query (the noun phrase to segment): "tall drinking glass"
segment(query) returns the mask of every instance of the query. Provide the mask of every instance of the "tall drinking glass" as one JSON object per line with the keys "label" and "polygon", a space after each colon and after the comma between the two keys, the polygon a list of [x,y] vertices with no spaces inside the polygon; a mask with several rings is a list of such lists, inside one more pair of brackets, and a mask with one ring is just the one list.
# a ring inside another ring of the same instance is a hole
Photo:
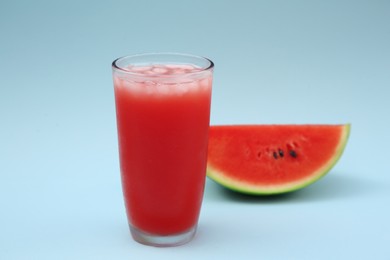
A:
{"label": "tall drinking glass", "polygon": [[213,62],[209,59],[192,55],[172,53],[150,53],[123,57],[115,60],[112,64],[116,106],[120,162],[122,185],[127,216],[132,236],[137,241],[144,244],[156,246],[176,246],[190,241],[195,234],[203,196],[207,158],[209,122],[213,71]]}

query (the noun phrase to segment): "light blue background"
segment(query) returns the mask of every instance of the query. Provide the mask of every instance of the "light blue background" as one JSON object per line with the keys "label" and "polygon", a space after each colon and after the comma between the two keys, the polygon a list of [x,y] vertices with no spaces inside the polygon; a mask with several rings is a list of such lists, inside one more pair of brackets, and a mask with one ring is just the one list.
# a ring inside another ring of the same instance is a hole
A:
{"label": "light blue background", "polygon": [[[390,73],[390,1],[383,1],[153,1],[4,1],[0,1],[0,259],[218,259],[223,257],[227,259],[390,259],[390,171],[388,165],[390,153],[389,123]],[[298,192],[274,198],[249,198],[228,192],[211,181],[207,183],[198,233],[192,242],[181,247],[160,249],[140,245],[130,239],[122,199],[119,173],[114,102],[110,67],[112,60],[123,55],[152,51],[175,51],[207,56],[216,63],[211,120],[211,124],[256,123],[352,123],[352,131],[346,151],[336,167],[322,180]]]}

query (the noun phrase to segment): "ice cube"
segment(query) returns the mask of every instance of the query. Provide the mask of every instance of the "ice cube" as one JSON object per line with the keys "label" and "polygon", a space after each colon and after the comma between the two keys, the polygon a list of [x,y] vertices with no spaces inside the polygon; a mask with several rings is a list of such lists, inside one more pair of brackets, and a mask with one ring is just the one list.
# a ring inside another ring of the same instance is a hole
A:
{"label": "ice cube", "polygon": [[158,66],[156,66],[152,68],[152,72],[159,74],[167,74],[167,72],[170,71],[166,68],[161,66],[156,67]]}
{"label": "ice cube", "polygon": [[137,72],[141,73],[146,71],[151,69],[147,66],[135,66],[129,65],[127,69],[128,70],[133,72]]}

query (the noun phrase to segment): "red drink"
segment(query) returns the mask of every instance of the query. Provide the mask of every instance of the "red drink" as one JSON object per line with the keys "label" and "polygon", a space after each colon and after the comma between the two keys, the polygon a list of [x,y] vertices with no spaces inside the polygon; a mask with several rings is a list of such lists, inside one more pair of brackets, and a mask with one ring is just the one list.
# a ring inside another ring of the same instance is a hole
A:
{"label": "red drink", "polygon": [[[120,158],[123,191],[129,224],[132,230],[133,236],[138,242],[155,245],[174,245],[186,242],[194,236],[202,201],[204,187],[207,155],[212,76],[212,63],[207,60],[209,66],[204,68],[191,65],[156,64],[124,66],[119,69],[114,67],[114,78]],[[164,238],[170,237],[169,242],[163,242]]]}

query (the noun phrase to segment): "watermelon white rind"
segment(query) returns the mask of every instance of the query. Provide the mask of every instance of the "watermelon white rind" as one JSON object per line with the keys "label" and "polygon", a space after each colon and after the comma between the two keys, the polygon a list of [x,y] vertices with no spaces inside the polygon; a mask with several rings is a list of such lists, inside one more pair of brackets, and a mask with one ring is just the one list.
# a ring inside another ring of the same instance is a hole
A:
{"label": "watermelon white rind", "polygon": [[270,183],[265,185],[243,180],[243,179],[232,178],[222,170],[217,170],[211,162],[210,157],[209,158],[207,166],[207,176],[219,184],[231,190],[242,193],[253,195],[270,195],[286,193],[301,189],[315,182],[327,174],[331,170],[341,157],[345,149],[350,134],[351,124],[344,124],[341,128],[339,140],[332,156],[323,164],[308,175],[303,178],[291,182],[279,183],[274,184]]}

